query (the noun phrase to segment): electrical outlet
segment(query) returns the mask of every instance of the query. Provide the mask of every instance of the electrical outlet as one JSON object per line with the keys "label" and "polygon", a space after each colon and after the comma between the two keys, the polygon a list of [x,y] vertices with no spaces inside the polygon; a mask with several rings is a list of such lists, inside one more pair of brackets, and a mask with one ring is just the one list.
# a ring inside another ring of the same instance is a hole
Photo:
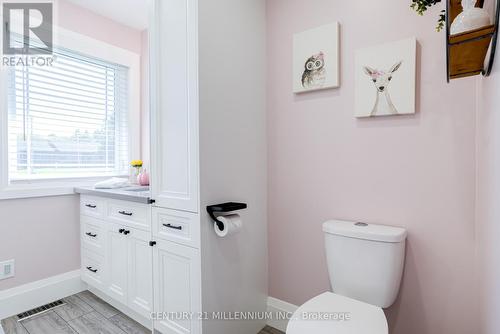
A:
{"label": "electrical outlet", "polygon": [[15,273],[15,261],[13,260],[7,260],[9,261],[0,262],[0,280],[6,279],[9,278],[14,277]]}

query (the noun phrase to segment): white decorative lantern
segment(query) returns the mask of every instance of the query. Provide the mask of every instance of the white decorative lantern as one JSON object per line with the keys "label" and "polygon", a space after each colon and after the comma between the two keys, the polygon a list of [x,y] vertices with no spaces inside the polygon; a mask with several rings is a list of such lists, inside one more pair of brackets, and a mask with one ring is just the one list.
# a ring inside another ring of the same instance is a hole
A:
{"label": "white decorative lantern", "polygon": [[451,25],[450,32],[452,35],[461,33],[487,26],[491,24],[490,16],[486,10],[482,8],[475,7],[477,0],[462,0],[463,12],[458,15],[455,19]]}

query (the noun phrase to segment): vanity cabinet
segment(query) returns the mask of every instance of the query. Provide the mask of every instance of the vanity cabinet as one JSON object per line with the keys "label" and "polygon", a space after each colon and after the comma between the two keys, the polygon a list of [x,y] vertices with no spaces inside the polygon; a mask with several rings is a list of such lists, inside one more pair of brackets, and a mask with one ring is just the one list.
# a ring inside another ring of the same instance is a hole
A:
{"label": "vanity cabinet", "polygon": [[82,248],[82,280],[89,285],[140,316],[146,321],[150,319],[152,311],[172,315],[171,317],[155,321],[155,328],[164,334],[175,333],[196,334],[200,333],[200,322],[197,316],[201,310],[201,275],[199,225],[198,215],[191,212],[154,207],[149,205],[94,196],[82,195],[80,201],[81,242]]}
{"label": "vanity cabinet", "polygon": [[153,248],[150,244],[151,238],[151,210],[150,205],[90,196],[81,196],[81,213],[82,278],[88,285],[99,290],[114,300],[129,308],[148,320],[153,309]]}

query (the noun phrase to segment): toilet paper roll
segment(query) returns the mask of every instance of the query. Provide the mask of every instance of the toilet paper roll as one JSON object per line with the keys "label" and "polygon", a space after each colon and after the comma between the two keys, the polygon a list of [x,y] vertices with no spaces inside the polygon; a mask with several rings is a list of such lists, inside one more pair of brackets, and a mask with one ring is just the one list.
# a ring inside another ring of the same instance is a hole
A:
{"label": "toilet paper roll", "polygon": [[218,222],[214,224],[215,233],[220,237],[226,237],[234,234],[239,232],[242,228],[243,224],[241,218],[238,214],[230,214],[232,215],[221,216],[217,217]]}

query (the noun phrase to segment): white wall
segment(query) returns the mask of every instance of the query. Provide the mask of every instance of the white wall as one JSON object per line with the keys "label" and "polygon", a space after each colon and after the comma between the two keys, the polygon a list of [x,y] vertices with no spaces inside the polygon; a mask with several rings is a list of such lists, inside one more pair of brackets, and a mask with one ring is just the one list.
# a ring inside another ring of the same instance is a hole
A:
{"label": "white wall", "polygon": [[[266,89],[265,66],[265,0],[221,0],[205,1],[201,0],[199,12],[200,74],[200,103],[201,201],[202,269],[204,279],[202,283],[204,311],[265,311],[267,292],[267,255],[266,180],[266,116],[265,95]],[[241,212],[245,229],[239,234],[227,239],[220,239],[215,236],[212,223],[205,212],[205,206],[228,201],[240,201],[248,203],[249,208]],[[203,333],[233,334],[255,334],[264,326],[264,322],[252,321],[204,321]]]}

